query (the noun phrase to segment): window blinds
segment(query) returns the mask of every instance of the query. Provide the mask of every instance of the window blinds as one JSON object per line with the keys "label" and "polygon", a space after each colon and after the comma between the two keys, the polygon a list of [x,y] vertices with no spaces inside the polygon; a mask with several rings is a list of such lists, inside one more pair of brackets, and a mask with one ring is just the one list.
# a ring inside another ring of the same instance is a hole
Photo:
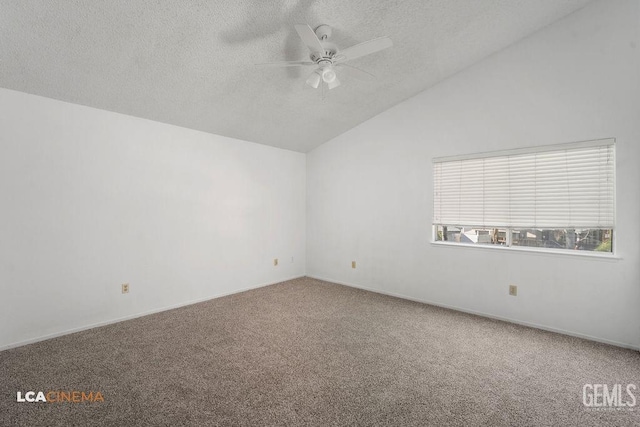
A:
{"label": "window blinds", "polygon": [[434,225],[448,225],[494,227],[545,228],[614,228],[614,139],[602,140],[460,157],[434,159]]}

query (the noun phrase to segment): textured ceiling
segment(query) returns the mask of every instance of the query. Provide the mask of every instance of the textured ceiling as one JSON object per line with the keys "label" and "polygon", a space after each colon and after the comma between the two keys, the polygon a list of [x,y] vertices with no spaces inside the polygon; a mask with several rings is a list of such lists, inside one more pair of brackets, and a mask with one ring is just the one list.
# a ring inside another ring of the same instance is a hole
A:
{"label": "textured ceiling", "polygon": [[[308,151],[407,98],[585,5],[589,0],[268,0],[110,0],[98,1],[68,0],[0,0],[0,86],[30,93],[301,152]],[[307,51],[294,30],[295,23],[326,24],[333,26],[332,42],[343,48],[380,36],[391,36],[395,47],[355,60],[351,63],[376,75],[376,81],[364,82],[340,76],[343,84],[322,98],[320,92],[304,85],[308,69],[255,67],[254,63],[306,59]]]}

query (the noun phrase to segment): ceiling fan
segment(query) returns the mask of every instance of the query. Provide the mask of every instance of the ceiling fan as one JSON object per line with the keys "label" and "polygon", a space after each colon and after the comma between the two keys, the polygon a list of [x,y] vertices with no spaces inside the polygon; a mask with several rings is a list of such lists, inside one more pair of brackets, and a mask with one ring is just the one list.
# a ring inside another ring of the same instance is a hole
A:
{"label": "ceiling fan", "polygon": [[348,72],[357,78],[371,79],[375,77],[371,74],[345,62],[383,50],[394,45],[389,37],[382,37],[370,40],[350,47],[340,51],[336,45],[328,41],[332,31],[328,25],[321,25],[314,31],[309,25],[299,24],[294,26],[298,34],[310,52],[309,59],[300,61],[290,61],[270,63],[260,65],[281,67],[310,66],[317,67],[306,80],[306,84],[316,89],[325,83],[330,90],[341,85],[337,75],[336,68]]}

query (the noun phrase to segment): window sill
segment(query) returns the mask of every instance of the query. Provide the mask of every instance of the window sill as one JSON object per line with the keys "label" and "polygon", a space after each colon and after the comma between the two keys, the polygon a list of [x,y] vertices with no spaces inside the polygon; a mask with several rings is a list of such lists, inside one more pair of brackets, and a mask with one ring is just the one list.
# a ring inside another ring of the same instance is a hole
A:
{"label": "window sill", "polygon": [[464,243],[453,243],[438,241],[433,241],[430,243],[434,246],[470,248],[493,251],[503,251],[515,253],[519,252],[547,256],[566,256],[584,258],[589,258],[599,260],[604,260],[615,261],[622,260],[622,257],[610,253],[579,251],[581,250],[573,250],[551,249],[527,247],[519,247],[513,246],[509,247],[500,245],[468,244]]}

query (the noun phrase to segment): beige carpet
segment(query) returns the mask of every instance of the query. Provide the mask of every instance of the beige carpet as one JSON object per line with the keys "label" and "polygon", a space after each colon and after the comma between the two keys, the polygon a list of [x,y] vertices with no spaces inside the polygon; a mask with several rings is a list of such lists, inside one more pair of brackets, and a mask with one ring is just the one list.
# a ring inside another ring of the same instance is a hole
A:
{"label": "beige carpet", "polygon": [[[456,312],[306,278],[295,280],[215,300],[0,352],[0,425],[48,426],[221,425],[261,426],[265,425],[468,426],[640,425],[640,398],[635,410],[590,410],[583,406],[584,383],[640,384],[640,353],[632,351]],[[25,391],[101,391],[105,402],[17,403],[16,392]]]}

